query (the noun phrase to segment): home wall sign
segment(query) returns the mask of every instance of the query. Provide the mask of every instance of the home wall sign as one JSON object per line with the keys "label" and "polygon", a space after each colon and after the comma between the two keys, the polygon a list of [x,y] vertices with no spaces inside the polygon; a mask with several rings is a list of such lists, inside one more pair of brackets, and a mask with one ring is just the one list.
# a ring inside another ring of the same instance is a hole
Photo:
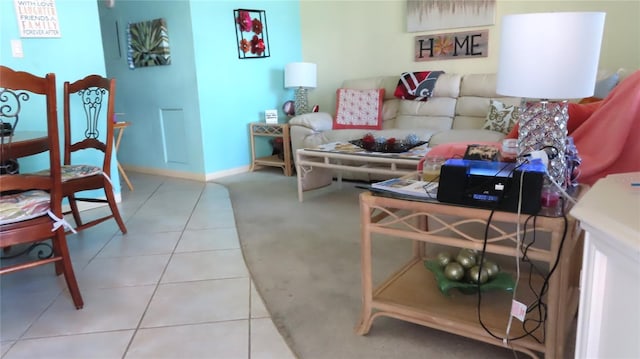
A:
{"label": "home wall sign", "polygon": [[407,32],[413,32],[435,30],[493,25],[495,21],[496,5],[496,0],[407,0]]}
{"label": "home wall sign", "polygon": [[239,59],[258,58],[270,57],[266,17],[266,13],[264,10],[236,9],[234,12],[234,17],[238,54]]}
{"label": "home wall sign", "polygon": [[160,18],[152,20],[134,23],[130,23],[128,27],[127,39],[128,45],[128,63],[130,69],[160,65],[167,65],[171,64],[171,59],[168,34],[167,27],[165,19]]}
{"label": "home wall sign", "polygon": [[61,37],[56,7],[55,0],[14,0],[14,4],[20,35],[23,38],[57,38]]}
{"label": "home wall sign", "polygon": [[436,34],[415,37],[415,61],[426,61],[456,59],[465,58],[488,57],[488,30],[477,31]]}

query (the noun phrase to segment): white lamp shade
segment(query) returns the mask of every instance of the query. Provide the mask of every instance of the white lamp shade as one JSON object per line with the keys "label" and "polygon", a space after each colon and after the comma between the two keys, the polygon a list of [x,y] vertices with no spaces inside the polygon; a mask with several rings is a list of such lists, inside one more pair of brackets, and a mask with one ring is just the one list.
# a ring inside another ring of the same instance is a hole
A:
{"label": "white lamp shade", "polygon": [[307,88],[315,88],[317,84],[317,65],[312,63],[300,62],[295,63],[290,63],[285,66],[284,83],[285,88],[298,88],[302,87]]}
{"label": "white lamp shade", "polygon": [[605,12],[559,12],[551,13],[517,14],[504,16],[502,20],[501,42],[497,78],[497,93],[508,96],[544,99],[569,99],[593,96],[594,91],[605,19]]}

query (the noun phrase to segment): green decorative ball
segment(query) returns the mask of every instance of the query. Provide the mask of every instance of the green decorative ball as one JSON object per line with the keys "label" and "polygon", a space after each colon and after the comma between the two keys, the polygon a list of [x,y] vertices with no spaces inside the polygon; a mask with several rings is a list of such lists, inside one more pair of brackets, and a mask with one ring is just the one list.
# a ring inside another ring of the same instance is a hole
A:
{"label": "green decorative ball", "polygon": [[463,268],[468,269],[472,267],[476,264],[476,261],[475,254],[472,253],[464,250],[461,250],[458,254],[455,259]]}
{"label": "green decorative ball", "polygon": [[489,279],[489,274],[484,266],[481,270],[479,266],[474,266],[469,269],[468,274],[469,280],[473,283],[478,283],[482,284],[486,283]]}
{"label": "green decorative ball", "polygon": [[500,271],[500,269],[498,265],[494,262],[487,260],[485,260],[483,265],[483,269],[486,269],[490,279],[494,278]]}
{"label": "green decorative ball", "polygon": [[460,280],[464,277],[465,273],[463,266],[456,262],[449,262],[444,268],[444,275],[447,279],[455,281],[459,281]]}
{"label": "green decorative ball", "polygon": [[437,254],[437,261],[440,266],[440,267],[444,267],[452,261],[453,259],[451,254],[447,252],[441,252]]}

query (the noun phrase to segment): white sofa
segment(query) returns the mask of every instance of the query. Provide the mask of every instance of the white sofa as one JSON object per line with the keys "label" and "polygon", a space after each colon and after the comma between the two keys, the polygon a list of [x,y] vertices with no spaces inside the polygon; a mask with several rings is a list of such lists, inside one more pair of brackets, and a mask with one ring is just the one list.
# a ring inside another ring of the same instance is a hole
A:
{"label": "white sofa", "polygon": [[385,88],[383,107],[383,123],[382,130],[374,130],[332,129],[333,121],[331,114],[324,112],[312,113],[295,116],[289,121],[293,154],[298,148],[307,148],[331,142],[355,140],[361,138],[368,132],[387,138],[393,137],[401,139],[410,134],[416,134],[421,140],[428,141],[430,148],[443,143],[474,141],[499,141],[504,137],[505,133],[482,129],[486,121],[491,99],[498,100],[507,105],[519,105],[520,99],[496,95],[496,74],[456,74],[444,73],[437,79],[432,96],[426,102],[400,99],[393,97],[400,76],[384,76],[344,81],[342,88],[363,89]]}

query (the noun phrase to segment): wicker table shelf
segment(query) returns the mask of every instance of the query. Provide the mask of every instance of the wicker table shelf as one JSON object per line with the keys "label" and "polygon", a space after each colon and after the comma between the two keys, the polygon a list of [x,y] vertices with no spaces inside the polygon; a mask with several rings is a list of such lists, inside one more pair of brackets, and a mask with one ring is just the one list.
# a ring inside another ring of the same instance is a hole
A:
{"label": "wicker table shelf", "polygon": [[[483,232],[476,229],[485,227],[491,211],[485,209],[461,207],[434,202],[411,201],[362,193],[360,197],[361,227],[362,313],[356,332],[362,336],[369,332],[375,318],[385,316],[408,321],[496,345],[502,347],[511,308],[512,293],[504,291],[482,292],[481,321],[497,338],[488,333],[478,321],[478,298],[476,294],[467,295],[453,290],[446,296],[440,292],[433,274],[422,264],[430,255],[428,246],[434,245],[481,250],[484,242]],[[530,223],[525,227],[527,215],[495,211],[491,220],[486,252],[488,256],[499,258],[515,267],[517,229],[531,238],[534,232],[539,239],[527,252],[530,259],[536,261],[543,270],[550,271],[558,257],[558,264],[548,281],[548,290],[542,298],[547,304],[545,325],[531,331],[536,338],[526,335],[522,323],[514,318],[509,335],[509,346],[534,358],[541,352],[548,358],[564,358],[566,341],[578,308],[578,281],[581,259],[582,233],[576,220],[571,217],[552,217],[536,216],[534,225]],[[413,255],[406,263],[375,288],[373,282],[372,241],[377,240],[412,240]],[[543,275],[534,275],[530,284],[528,271],[521,275],[515,299],[526,304],[532,303],[544,282]],[[532,319],[537,314],[535,310],[526,317]],[[505,265],[503,271],[516,272]]]}

